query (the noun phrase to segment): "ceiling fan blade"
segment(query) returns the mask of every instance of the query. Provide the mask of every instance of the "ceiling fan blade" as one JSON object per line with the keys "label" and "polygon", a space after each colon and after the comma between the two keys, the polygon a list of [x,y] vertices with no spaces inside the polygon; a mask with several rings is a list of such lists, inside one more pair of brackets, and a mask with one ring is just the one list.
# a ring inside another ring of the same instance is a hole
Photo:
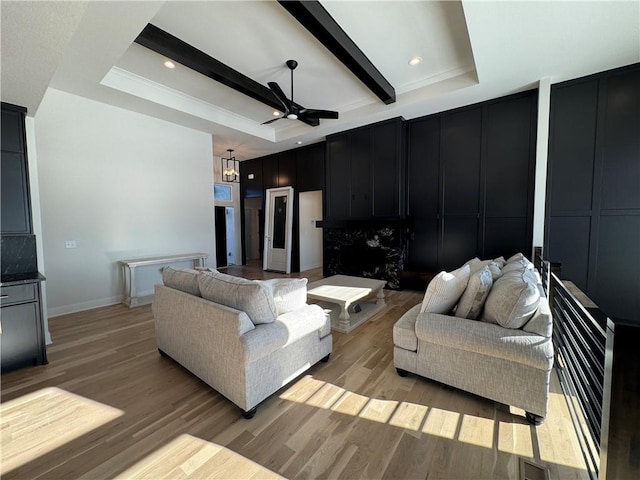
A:
{"label": "ceiling fan blade", "polygon": [[282,104],[286,109],[285,116],[291,109],[292,111],[292,106],[290,100],[286,96],[280,87],[276,82],[268,82],[268,85],[274,95]]}
{"label": "ceiling fan blade", "polygon": [[339,113],[335,111],[324,110],[312,109],[306,109],[303,113],[304,116],[308,118],[327,119],[339,119]]}
{"label": "ceiling fan blade", "polygon": [[262,125],[266,125],[274,122],[283,118],[285,117],[278,117],[271,119],[260,124]]}

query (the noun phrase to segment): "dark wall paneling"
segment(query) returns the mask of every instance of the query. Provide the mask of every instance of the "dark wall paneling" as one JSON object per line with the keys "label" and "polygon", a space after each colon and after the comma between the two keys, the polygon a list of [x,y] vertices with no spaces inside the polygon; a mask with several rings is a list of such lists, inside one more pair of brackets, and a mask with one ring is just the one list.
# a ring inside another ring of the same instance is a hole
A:
{"label": "dark wall paneling", "polygon": [[366,218],[371,216],[371,179],[370,158],[371,130],[367,128],[356,130],[350,133],[350,161],[348,173],[351,183],[351,207],[350,216],[357,218]]}
{"label": "dark wall paneling", "polygon": [[526,216],[520,217],[491,217],[487,216],[485,219],[485,237],[484,242],[486,246],[481,256],[484,258],[496,258],[500,256],[507,258],[519,252],[527,252],[531,251],[531,238],[527,229],[528,222]]}
{"label": "dark wall paneling", "polygon": [[537,91],[529,91],[463,108],[413,120],[408,125],[409,188],[407,208],[411,224],[408,252],[408,270],[433,272],[454,269],[475,256],[486,258],[531,251],[535,162],[535,135],[537,123]]}
{"label": "dark wall paneling", "polygon": [[573,281],[609,315],[634,322],[640,321],[640,172],[640,63],[630,66],[552,86],[545,242],[547,258],[562,263],[562,276]]}
{"label": "dark wall paneling", "polygon": [[[253,159],[240,162],[239,167],[241,179],[241,198],[263,198],[263,184],[262,163],[261,159]],[[248,178],[251,174],[254,178]]]}
{"label": "dark wall paneling", "polygon": [[640,319],[640,214],[615,216],[603,215],[600,219],[597,258],[597,270],[593,290],[594,294],[591,298],[611,317],[626,319]]}
{"label": "dark wall paneling", "polygon": [[558,216],[550,218],[549,231],[554,233],[548,239],[547,251],[552,252],[554,257],[562,258],[562,276],[567,278],[574,282],[581,290],[587,291],[588,263],[590,243],[591,216]]}
{"label": "dark wall paneling", "polygon": [[299,192],[324,190],[325,164],[325,143],[323,142],[300,148],[295,150],[296,157],[297,179],[296,177],[297,189]]}
{"label": "dark wall paneling", "polygon": [[278,177],[279,162],[280,154],[266,156],[262,159],[263,177],[263,185],[264,189],[277,188],[279,185],[279,175]]}
{"label": "dark wall paneling", "polygon": [[296,155],[294,149],[280,153],[278,161],[278,186],[280,187],[291,186],[295,188],[297,184],[296,161]]}
{"label": "dark wall paneling", "polygon": [[478,214],[480,205],[480,168],[482,124],[482,111],[480,107],[469,110],[445,115],[442,120],[441,142],[442,140],[441,158],[443,173],[443,214]]}
{"label": "dark wall paneling", "polygon": [[[332,141],[327,142],[327,157],[336,159],[339,158],[347,159],[347,161],[342,163],[331,161],[326,161],[326,177],[327,191],[325,195],[325,213],[324,218],[348,218],[350,215],[351,193],[350,188],[350,179],[348,173],[350,169],[348,153],[348,142],[347,133],[332,136]],[[331,194],[327,193],[330,187]]]}
{"label": "dark wall paneling", "polygon": [[404,211],[404,200],[401,196],[402,188],[401,183],[404,179],[404,162],[400,166],[389,159],[404,157],[403,152],[397,152],[398,148],[402,148],[404,144],[403,139],[399,142],[389,141],[394,138],[403,138],[402,124],[398,122],[376,125],[372,132],[372,144],[373,183],[372,191],[376,193],[373,198],[373,212],[375,217],[386,217],[401,216]]}
{"label": "dark wall paneling", "polygon": [[6,104],[4,104],[1,113],[1,125],[2,127],[0,131],[1,137],[1,142],[2,150],[12,151],[13,152],[24,153],[24,136],[23,129],[25,110],[20,108],[10,107]]}
{"label": "dark wall paneling", "polygon": [[[553,157],[553,181],[546,193],[555,211],[590,210],[593,181],[596,118],[598,99],[598,84],[595,80],[578,84],[568,88],[553,89],[551,112],[551,124],[550,153]],[[572,185],[572,189],[567,189],[565,185]]]}

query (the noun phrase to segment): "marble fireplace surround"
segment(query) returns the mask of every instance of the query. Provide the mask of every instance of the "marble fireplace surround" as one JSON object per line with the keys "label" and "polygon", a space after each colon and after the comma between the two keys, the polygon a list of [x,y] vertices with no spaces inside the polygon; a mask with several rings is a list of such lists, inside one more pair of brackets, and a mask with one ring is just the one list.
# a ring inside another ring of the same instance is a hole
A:
{"label": "marble fireplace surround", "polygon": [[356,223],[338,226],[324,226],[324,275],[329,276],[338,274],[385,280],[388,288],[395,289],[400,288],[399,274],[403,270],[406,251],[406,228],[400,222],[388,223],[376,222]]}

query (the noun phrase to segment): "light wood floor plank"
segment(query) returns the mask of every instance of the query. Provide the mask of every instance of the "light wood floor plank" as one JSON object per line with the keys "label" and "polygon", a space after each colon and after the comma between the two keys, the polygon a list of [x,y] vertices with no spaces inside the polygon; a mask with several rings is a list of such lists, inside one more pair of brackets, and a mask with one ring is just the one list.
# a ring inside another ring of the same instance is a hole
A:
{"label": "light wood floor plank", "polygon": [[[252,421],[243,420],[237,407],[171,360],[157,355],[150,305],[132,309],[117,305],[49,319],[54,342],[48,349],[50,364],[2,375],[2,478],[84,479],[121,478],[290,478],[309,479],[518,478],[520,456],[548,467],[553,478],[588,478],[555,375],[547,423],[537,429],[529,426],[519,412],[493,402],[417,376],[399,377],[393,365],[392,325],[405,311],[422,300],[421,292],[386,291],[387,308],[349,334],[334,333],[334,350],[328,363],[320,363],[262,403]],[[229,267],[228,272],[254,279],[282,276],[247,267]],[[311,282],[321,278],[320,268],[306,274]]]}

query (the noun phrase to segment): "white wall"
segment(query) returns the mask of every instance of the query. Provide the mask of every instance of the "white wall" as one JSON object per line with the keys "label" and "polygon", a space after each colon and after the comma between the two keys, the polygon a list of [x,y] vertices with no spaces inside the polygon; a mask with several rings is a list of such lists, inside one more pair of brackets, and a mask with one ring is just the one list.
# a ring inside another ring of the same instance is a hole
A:
{"label": "white wall", "polygon": [[536,160],[535,178],[533,232],[533,246],[543,246],[544,242],[544,232],[546,189],[549,131],[551,83],[549,77],[539,80],[539,98],[538,102]]}
{"label": "white wall", "polygon": [[[122,300],[122,280],[117,260],[141,256],[201,252],[210,254],[208,265],[215,261],[212,189],[212,138],[208,134],[49,88],[35,118],[35,129],[38,158],[38,174],[44,260],[47,279],[47,303],[50,316],[116,303]],[[160,278],[159,268],[148,267],[138,271],[138,290],[148,293]],[[76,240],[77,249],[65,249],[65,240]]]}

